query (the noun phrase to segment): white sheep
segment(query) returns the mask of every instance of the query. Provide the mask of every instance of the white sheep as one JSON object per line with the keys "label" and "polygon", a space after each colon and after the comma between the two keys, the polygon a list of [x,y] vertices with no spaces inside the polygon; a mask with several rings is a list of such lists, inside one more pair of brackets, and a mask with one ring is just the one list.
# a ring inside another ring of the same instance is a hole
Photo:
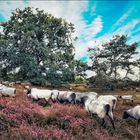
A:
{"label": "white sheep", "polygon": [[50,99],[54,102],[58,101],[58,99],[57,99],[59,95],[59,91],[57,90],[52,90],[52,93]]}
{"label": "white sheep", "polygon": [[85,93],[78,92],[74,93],[76,94],[76,100],[75,98],[76,103],[83,105],[84,103],[83,102],[83,98],[86,97],[90,98],[91,99],[97,99],[97,95],[99,95],[95,92],[89,92]]}
{"label": "white sheep", "polygon": [[59,93],[57,99],[60,103],[75,103],[75,98],[76,96],[74,92],[72,91],[59,91]]}
{"label": "white sheep", "polygon": [[102,118],[102,122],[101,126],[105,124],[105,117],[108,116],[114,129],[115,129],[114,121],[113,117],[112,108],[108,102],[101,100],[96,99],[96,100],[94,99],[92,100],[87,97],[84,99],[85,108],[87,112],[91,114],[96,114],[101,120]]}
{"label": "white sheep", "polygon": [[133,95],[124,95],[119,97],[124,101],[129,101],[134,102],[133,99]]}
{"label": "white sheep", "polygon": [[4,96],[16,97],[15,96],[16,92],[16,88],[9,87],[3,86],[3,88],[0,87],[1,89],[0,90],[0,94]]}
{"label": "white sheep", "polygon": [[98,100],[103,100],[109,103],[112,108],[112,112],[116,107],[117,102],[117,98],[112,95],[102,95],[98,97]]}
{"label": "white sheep", "polygon": [[129,117],[134,119],[137,120],[137,126],[138,128],[138,123],[140,123],[140,105],[138,105],[126,111],[124,111],[123,115],[123,119],[125,119],[129,118]]}
{"label": "white sheep", "polygon": [[34,100],[38,100],[43,98],[46,99],[47,102],[51,97],[52,95],[52,90],[45,89],[41,89],[33,88],[32,89],[28,89],[27,93],[28,97],[30,97]]}

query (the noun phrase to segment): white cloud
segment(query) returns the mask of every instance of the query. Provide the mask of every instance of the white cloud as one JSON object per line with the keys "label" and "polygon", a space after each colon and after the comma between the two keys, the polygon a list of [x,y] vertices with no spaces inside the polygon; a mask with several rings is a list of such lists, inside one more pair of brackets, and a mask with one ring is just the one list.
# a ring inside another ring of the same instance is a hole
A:
{"label": "white cloud", "polygon": [[99,16],[95,18],[91,24],[87,25],[85,25],[85,29],[84,27],[82,34],[80,35],[84,37],[86,41],[88,41],[95,37],[98,33],[102,31],[103,25],[102,18]]}
{"label": "white cloud", "polygon": [[117,26],[121,24],[130,16],[134,9],[134,7],[132,7],[132,8],[128,10],[125,14],[123,14],[120,18],[115,24],[114,26]]}
{"label": "white cloud", "polygon": [[80,41],[76,42],[75,47],[76,45],[76,58],[79,59],[84,56],[87,56],[88,52],[87,53],[88,48],[95,46],[96,46],[96,43],[94,39],[97,34],[102,31],[103,25],[102,20],[100,16],[96,17],[90,25],[88,25],[84,24],[82,29],[81,32],[81,36],[83,40],[78,40]]}
{"label": "white cloud", "polygon": [[138,34],[134,36],[131,36],[131,39],[127,42],[130,44],[134,43],[135,42],[140,42],[140,34]]}
{"label": "white cloud", "polygon": [[135,36],[131,36],[132,33],[131,33],[134,29],[136,26],[137,25],[140,23],[140,20],[139,19],[136,19],[132,20],[132,21],[128,23],[123,26],[122,26],[113,32],[111,32],[107,33],[100,37],[96,38],[96,45],[97,43],[99,47],[101,47],[101,43],[102,44],[109,41],[112,37],[113,35],[117,35],[117,34],[121,35],[124,34],[128,34],[128,38],[129,37],[133,38],[129,40],[131,41],[128,41],[128,43],[132,43],[136,41],[139,41],[140,37],[140,35],[138,34]]}
{"label": "white cloud", "polygon": [[[136,26],[137,25],[140,23],[140,19],[135,19],[130,22],[124,25],[119,27],[118,29],[112,32],[113,31],[109,31],[113,34],[111,35],[120,34],[128,34],[129,36],[133,33],[132,32]],[[115,25],[114,24],[114,26],[115,26]]]}

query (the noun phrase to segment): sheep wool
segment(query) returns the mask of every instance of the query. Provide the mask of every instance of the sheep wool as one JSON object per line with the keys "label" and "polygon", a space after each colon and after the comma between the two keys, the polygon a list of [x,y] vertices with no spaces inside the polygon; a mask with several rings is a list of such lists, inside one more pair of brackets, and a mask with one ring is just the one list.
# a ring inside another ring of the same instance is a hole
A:
{"label": "sheep wool", "polygon": [[117,98],[112,95],[102,95],[98,97],[98,100],[102,100],[108,102],[109,104],[112,108],[113,109],[117,108],[116,107],[117,102]]}
{"label": "sheep wool", "polygon": [[108,116],[114,129],[115,129],[114,121],[113,117],[112,108],[109,104],[108,102],[101,100],[96,99],[95,101],[94,99],[92,100],[87,98],[87,100],[85,102],[85,107],[86,111],[87,111],[91,114],[95,114],[100,118],[101,118],[103,122],[102,123],[101,125],[104,125],[105,121],[106,120],[104,120],[106,116]]}
{"label": "sheep wool", "polygon": [[140,105],[138,105],[124,112],[123,117],[123,119],[125,119],[129,117],[130,117],[136,120],[140,120]]}
{"label": "sheep wool", "polygon": [[3,87],[5,88],[1,89],[1,93],[4,97],[5,96],[15,97],[16,92],[16,88],[7,87]]}
{"label": "sheep wool", "polygon": [[51,96],[52,92],[51,90],[43,89],[32,88],[29,94],[32,94],[30,96],[34,99],[36,100],[44,98],[47,100],[49,100]]}

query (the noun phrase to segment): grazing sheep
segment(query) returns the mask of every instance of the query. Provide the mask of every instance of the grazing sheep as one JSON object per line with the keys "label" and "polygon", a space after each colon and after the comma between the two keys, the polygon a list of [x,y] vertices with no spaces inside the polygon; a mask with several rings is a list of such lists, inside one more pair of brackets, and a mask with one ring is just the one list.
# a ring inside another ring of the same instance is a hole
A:
{"label": "grazing sheep", "polygon": [[112,112],[116,107],[117,102],[117,98],[112,95],[102,95],[98,97],[98,100],[103,100],[109,103],[109,104],[112,108]]}
{"label": "grazing sheep", "polygon": [[135,102],[133,100],[133,96],[131,95],[124,95],[119,97],[124,101],[128,101]]}
{"label": "grazing sheep", "polygon": [[38,100],[43,98],[47,100],[47,102],[50,98],[51,99],[52,94],[52,90],[43,89],[31,88],[33,89],[28,89],[27,92],[28,97],[31,97],[32,99],[37,101]]}
{"label": "grazing sheep", "polygon": [[83,98],[86,97],[90,98],[91,99],[96,99],[98,94],[95,92],[90,92],[84,93],[76,92],[75,95],[76,93],[76,97],[75,102],[78,104],[84,105]]}
{"label": "grazing sheep", "polygon": [[70,91],[59,91],[59,93],[57,99],[60,103],[75,103],[76,94],[74,92]]}
{"label": "grazing sheep", "polygon": [[82,100],[84,96],[85,98],[86,94],[84,93],[77,92],[75,93],[76,95],[75,102],[78,104],[83,104]]}
{"label": "grazing sheep", "polygon": [[57,98],[57,101],[61,103],[64,103],[65,101],[65,94],[68,92],[66,91],[59,91]]}
{"label": "grazing sheep", "polygon": [[114,121],[113,117],[112,108],[108,102],[101,100],[97,100],[99,99],[94,100],[94,99],[92,100],[87,97],[85,99],[84,97],[84,102],[86,111],[91,114],[96,114],[101,120],[102,118],[102,122],[101,126],[103,126],[105,123],[105,117],[108,116],[113,127],[115,129]]}
{"label": "grazing sheep", "polygon": [[52,90],[52,93],[50,99],[54,102],[58,101],[58,99],[57,99],[59,95],[59,91],[57,90]]}
{"label": "grazing sheep", "polygon": [[123,116],[122,118],[125,119],[129,118],[129,117],[134,119],[137,120],[137,128],[139,123],[140,123],[140,105],[138,105],[126,111],[124,111]]}
{"label": "grazing sheep", "polygon": [[0,94],[4,96],[16,97],[15,96],[16,92],[16,88],[9,87],[3,86],[3,88],[0,87]]}

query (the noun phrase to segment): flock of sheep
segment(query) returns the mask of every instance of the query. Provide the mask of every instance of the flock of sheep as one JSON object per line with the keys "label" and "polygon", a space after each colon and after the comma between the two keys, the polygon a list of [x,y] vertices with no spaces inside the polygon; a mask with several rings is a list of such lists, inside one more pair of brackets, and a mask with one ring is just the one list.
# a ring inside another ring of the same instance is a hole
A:
{"label": "flock of sheep", "polygon": [[[50,101],[50,100],[53,102],[65,103],[78,104],[84,106],[84,107],[90,116],[91,114],[91,116],[95,114],[102,120],[101,126],[103,126],[105,123],[105,117],[107,116],[109,119],[111,123],[113,128],[115,129],[114,119],[113,117],[113,113],[117,104],[117,101],[121,99],[125,100],[129,100],[133,102],[132,95],[123,96],[113,95],[105,95],[97,96],[99,95],[95,92],[91,92],[83,93],[71,91],[66,91],[52,90],[44,89],[30,88],[29,86],[25,86],[26,90],[27,96],[33,99],[33,101],[37,101],[43,99],[47,102],[46,103]],[[140,120],[140,105],[138,105],[136,106],[123,112],[123,119],[130,117],[136,120],[137,120],[137,127]],[[16,93],[16,88],[10,87],[0,84],[0,95],[3,96],[8,96],[15,97]]]}

